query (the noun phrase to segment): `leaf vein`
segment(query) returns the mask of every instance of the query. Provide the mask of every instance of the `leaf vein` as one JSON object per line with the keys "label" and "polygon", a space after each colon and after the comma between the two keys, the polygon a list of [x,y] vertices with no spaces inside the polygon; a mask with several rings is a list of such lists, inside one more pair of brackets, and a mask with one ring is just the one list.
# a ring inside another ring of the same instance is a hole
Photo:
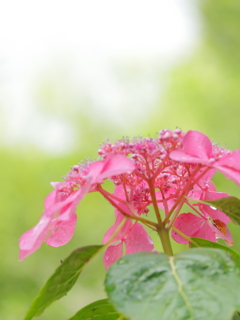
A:
{"label": "leaf vein", "polygon": [[192,320],[196,320],[194,313],[194,310],[188,297],[186,293],[183,288],[183,284],[177,272],[174,262],[174,257],[170,257],[169,260],[169,262],[172,272],[173,275],[176,280],[178,286],[178,290],[180,294],[185,302],[190,315]]}

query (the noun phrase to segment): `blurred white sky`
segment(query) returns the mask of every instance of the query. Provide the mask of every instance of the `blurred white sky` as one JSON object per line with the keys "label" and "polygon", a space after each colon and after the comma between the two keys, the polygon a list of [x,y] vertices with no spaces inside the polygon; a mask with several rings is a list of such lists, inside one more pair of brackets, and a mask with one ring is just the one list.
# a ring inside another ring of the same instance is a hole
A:
{"label": "blurred white sky", "polygon": [[[95,99],[96,110],[105,110],[111,119],[120,123],[125,114],[123,108],[123,104],[128,110],[130,117],[138,110],[139,117],[144,116],[146,110],[154,99],[159,89],[151,85],[154,81],[154,64],[162,66],[169,65],[190,50],[195,43],[199,30],[198,18],[190,0],[43,0],[39,1],[27,0],[7,0],[0,3],[0,81],[1,135],[4,143],[11,144],[27,139],[47,151],[53,150],[60,152],[67,149],[64,140],[70,149],[73,133],[67,122],[57,115],[52,118],[39,109],[32,95],[34,84],[43,73],[48,71],[51,65],[57,60],[58,64],[71,62],[72,67],[75,71],[75,82],[71,85],[77,89],[84,85]],[[147,91],[148,99],[139,107],[142,96],[123,90],[113,78],[110,69],[114,63],[126,64],[138,60],[142,65],[149,66],[149,76],[141,86],[143,91]]]}

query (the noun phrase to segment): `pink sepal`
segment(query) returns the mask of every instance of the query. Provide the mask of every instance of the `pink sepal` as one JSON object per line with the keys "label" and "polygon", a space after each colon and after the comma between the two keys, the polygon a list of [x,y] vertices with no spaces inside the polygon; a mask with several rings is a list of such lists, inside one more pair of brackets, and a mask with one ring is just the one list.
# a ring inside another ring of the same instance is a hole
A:
{"label": "pink sepal", "polygon": [[[103,238],[102,242],[103,244],[107,243],[119,226],[122,221],[124,217],[124,215],[119,212],[118,213],[115,223],[108,229]],[[129,219],[127,219],[125,223],[121,229],[111,242],[112,243],[116,241],[122,240],[126,234],[128,234],[129,231],[132,225],[132,221]]]}
{"label": "pink sepal", "polygon": [[198,164],[196,163],[204,164],[208,164],[208,161],[196,157],[190,156],[183,151],[181,150],[175,150],[170,153],[170,158],[173,160],[186,163],[191,163]]}
{"label": "pink sepal", "polygon": [[105,252],[104,255],[103,259],[106,270],[108,270],[108,268],[122,256],[123,252],[123,245],[121,241],[120,243],[113,245],[109,246]]}
{"label": "pink sepal", "polygon": [[[84,186],[80,189],[74,192],[66,199],[60,202],[56,202],[56,190],[52,191],[47,197],[45,201],[45,206],[46,212],[42,215],[40,220],[36,226],[26,232],[21,236],[19,241],[20,251],[20,260],[22,260],[26,257],[31,254],[35,251],[40,248],[41,245],[51,234],[53,232],[51,239],[46,243],[52,246],[59,246],[68,242],[72,237],[74,230],[76,222],[76,216],[75,211],[78,204],[84,197],[88,191],[90,187],[91,180],[89,179]],[[63,236],[62,240],[59,238]],[[59,232],[59,235],[56,234]]]}
{"label": "pink sepal", "polygon": [[229,154],[224,156],[217,161],[216,164],[219,166],[225,166],[229,168],[234,168],[236,170],[240,171],[240,149],[237,149]]}
{"label": "pink sepal", "polygon": [[125,173],[129,173],[135,170],[135,166],[131,160],[122,155],[119,155],[109,154],[104,161],[98,161],[91,164],[89,168],[88,176],[91,176],[93,180],[92,181],[93,185],[95,183],[101,183],[104,179],[109,178],[112,176],[121,174]]}
{"label": "pink sepal", "polygon": [[204,239],[208,240],[212,242],[217,242],[216,235],[216,234],[211,227],[211,224],[207,221],[202,220],[203,224],[202,225],[199,229],[198,231],[191,235],[191,237],[195,237]]}
{"label": "pink sepal", "polygon": [[188,131],[184,137],[182,142],[183,146],[183,150],[175,150],[170,153],[170,158],[176,161],[179,161],[189,163],[194,163],[209,164],[209,160],[213,155],[213,151],[212,144],[210,140],[207,136],[200,132],[196,131]]}
{"label": "pink sepal", "polygon": [[[201,218],[191,213],[183,213],[178,216],[174,224],[174,226],[184,234],[188,236],[188,237],[192,237],[202,226],[204,222],[205,221]],[[172,230],[172,238],[177,242],[183,244],[187,244],[189,241],[180,235],[174,230]]]}
{"label": "pink sepal", "polygon": [[57,199],[56,200],[57,194],[57,190],[53,190],[53,191],[49,193],[45,199],[44,204],[44,209],[47,211],[52,206],[56,203]]}
{"label": "pink sepal", "polygon": [[49,231],[49,227],[51,226],[52,221],[53,220],[49,217],[44,213],[41,217],[40,221],[31,229],[27,231],[21,236],[19,240],[20,250],[20,261],[21,261],[29,255],[31,254],[38,249],[39,249],[42,244],[45,240],[47,236]]}
{"label": "pink sepal", "polygon": [[57,195],[54,196],[55,191],[57,194],[58,190],[55,190],[50,193],[47,197],[45,201],[45,209],[47,214],[53,217],[54,216],[63,211],[66,212],[68,209],[69,217],[67,218],[67,214],[66,216],[66,220],[67,219],[70,218],[71,212],[75,212],[76,208],[79,203],[85,196],[88,192],[91,186],[92,180],[90,177],[86,180],[86,183],[79,189],[74,191],[65,199],[61,201],[57,201]]}
{"label": "pink sepal", "polygon": [[198,131],[191,130],[186,133],[186,134],[183,139],[183,148],[186,154],[193,157],[200,158],[203,160],[207,160],[212,157],[212,144],[209,138],[204,134]]}
{"label": "pink sepal", "polygon": [[140,224],[139,223],[135,223],[132,228],[128,236],[125,241],[126,249],[126,254],[132,254],[130,253],[149,251],[153,251],[154,247],[152,239],[149,236],[147,232],[144,227]]}
{"label": "pink sepal", "polygon": [[73,235],[76,225],[77,220],[77,216],[74,212],[70,217],[70,218],[66,220],[66,216],[65,218],[64,215],[59,216],[53,223],[54,224],[50,234],[46,241],[46,244],[50,246],[56,247],[61,246],[69,242],[71,239]]}
{"label": "pink sepal", "polygon": [[231,154],[224,156],[217,161],[215,162],[214,166],[221,172],[226,175],[227,178],[232,180],[239,185],[240,185],[240,149],[234,150]]}

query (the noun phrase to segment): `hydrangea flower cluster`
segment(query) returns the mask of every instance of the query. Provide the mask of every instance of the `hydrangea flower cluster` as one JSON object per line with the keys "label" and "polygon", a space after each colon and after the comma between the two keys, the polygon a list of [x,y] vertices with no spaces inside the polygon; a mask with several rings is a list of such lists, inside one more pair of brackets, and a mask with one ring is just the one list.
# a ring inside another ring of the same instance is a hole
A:
{"label": "hydrangea flower cluster", "polygon": [[[107,268],[124,254],[128,254],[141,251],[154,251],[153,242],[146,230],[145,226],[159,233],[165,253],[172,255],[169,233],[175,241],[184,244],[189,243],[189,237],[199,237],[215,242],[221,237],[229,245],[233,245],[233,240],[227,226],[231,219],[222,212],[199,202],[199,200],[215,200],[229,195],[218,191],[211,179],[218,170],[240,185],[240,149],[233,151],[226,150],[211,142],[207,136],[197,131],[189,131],[185,134],[179,129],[172,130],[164,129],[154,138],[146,138],[138,137],[131,140],[123,139],[114,143],[107,142],[103,144],[98,152],[101,160],[73,166],[63,182],[53,182],[52,185],[54,189],[46,198],[44,206],[45,211],[36,226],[24,233],[20,239],[20,261],[39,248],[44,241],[49,245],[55,247],[64,245],[72,238],[77,221],[76,208],[88,192],[99,192],[114,206],[115,222],[104,235],[103,242],[109,245],[104,255],[104,264]],[[114,183],[115,187],[113,194],[103,188],[102,184],[105,179],[109,179]],[[156,221],[149,220],[146,216],[151,205],[154,209]],[[188,205],[190,212],[180,213],[184,204]]]}

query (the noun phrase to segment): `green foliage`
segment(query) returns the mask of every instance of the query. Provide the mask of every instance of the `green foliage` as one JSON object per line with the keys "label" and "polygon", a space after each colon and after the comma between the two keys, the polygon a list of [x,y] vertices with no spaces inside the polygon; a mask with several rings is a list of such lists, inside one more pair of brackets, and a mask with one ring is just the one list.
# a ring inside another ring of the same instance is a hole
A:
{"label": "green foliage", "polygon": [[240,254],[235,251],[229,247],[222,245],[218,243],[212,242],[208,240],[194,237],[191,238],[190,246],[193,247],[206,247],[210,248],[221,249],[226,251],[230,253],[231,255],[237,261],[238,259],[240,263]]}
{"label": "green foliage", "polygon": [[233,317],[233,320],[239,320],[240,318],[240,313],[238,312],[236,312]]}
{"label": "green foliage", "polygon": [[235,68],[239,69],[240,52],[239,51],[240,45],[240,41],[239,37],[238,30],[240,26],[240,2],[237,0],[233,0],[229,1],[223,0],[216,1],[212,0],[204,0],[198,3],[205,19],[204,34],[207,43],[218,52],[218,55],[221,59],[223,64],[231,68],[235,65]]}
{"label": "green foliage", "polygon": [[97,301],[90,304],[85,307],[79,311],[71,318],[68,320],[128,320],[118,312],[117,312],[109,301],[108,299],[103,299],[98,301]]}
{"label": "green foliage", "polygon": [[138,253],[126,256],[122,258],[109,269],[105,283],[106,290],[110,300],[116,308],[118,310],[135,320],[174,320],[178,319],[195,320],[201,319],[216,320],[224,320],[231,319],[235,311],[240,309],[240,294],[239,290],[240,280],[240,264],[239,259],[236,260],[234,255],[223,250],[208,248],[195,248],[180,253],[173,257],[170,257],[164,254],[146,253]]}
{"label": "green foliage", "polygon": [[67,258],[61,264],[47,282],[46,284],[40,292],[38,296],[34,301],[27,314],[24,320],[31,320],[33,317],[38,316],[52,303],[56,300],[66,295],[68,291],[72,288],[80,274],[85,265],[101,250],[103,246],[90,246],[77,249]]}

